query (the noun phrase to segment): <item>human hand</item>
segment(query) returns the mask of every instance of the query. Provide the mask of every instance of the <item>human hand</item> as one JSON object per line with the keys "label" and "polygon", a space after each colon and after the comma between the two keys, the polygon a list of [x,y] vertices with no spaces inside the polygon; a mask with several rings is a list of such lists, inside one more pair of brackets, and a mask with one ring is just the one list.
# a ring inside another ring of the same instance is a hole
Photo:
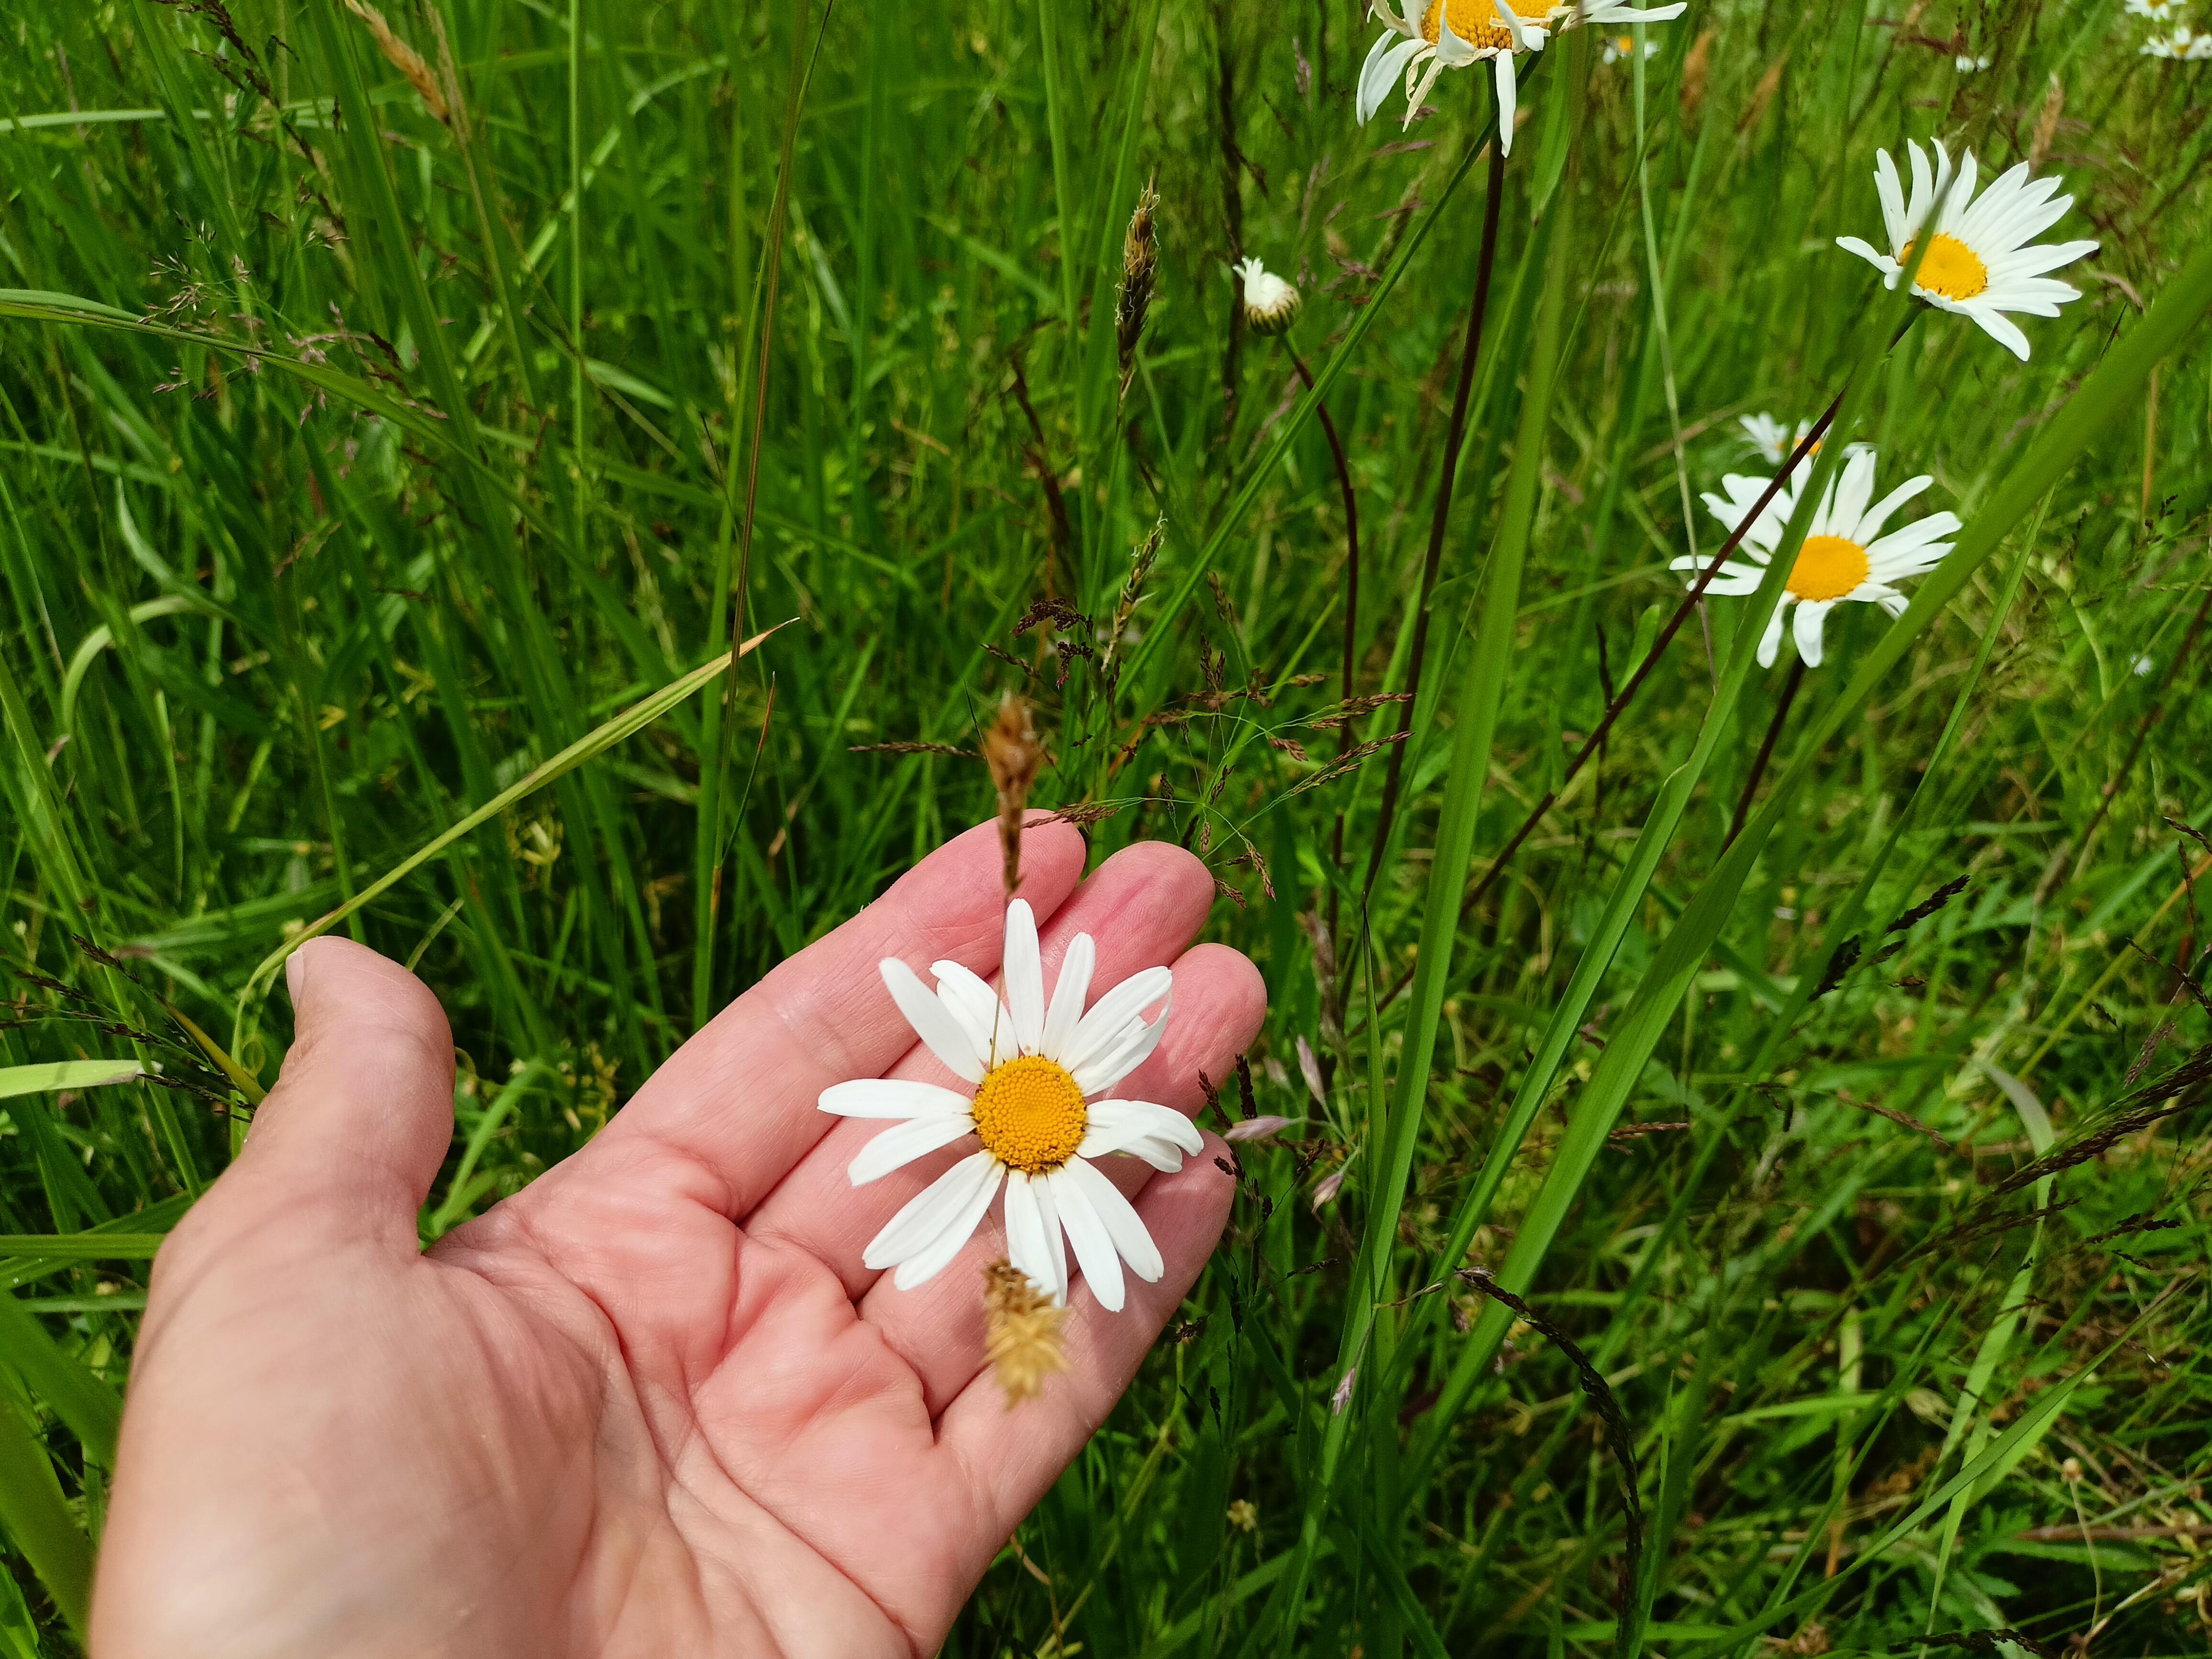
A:
{"label": "human hand", "polygon": [[[398,966],[343,939],[313,940],[291,963],[297,1038],[240,1158],[184,1219],[159,1255],[133,1371],[94,1602],[95,1659],[375,1655],[789,1655],[811,1659],[933,1653],[998,1548],[1109,1412],[1218,1237],[1232,1190],[1215,1139],[1174,1176],[1119,1158],[1102,1166],[1133,1200],[1166,1269],[1110,1314],[1078,1282],[1064,1331],[1070,1369],[1012,1411],[982,1364],[981,1266],[1005,1251],[998,1206],[950,1268],[911,1291],[862,1267],[862,1250],[886,1219],[965,1150],[957,1144],[855,1190],[846,1167],[883,1124],[836,1120],[816,1109],[825,1085],[885,1074],[947,1081],[884,991],[878,958],[996,969],[1005,918],[996,836],[988,825],[940,848],[857,918],[777,969],[684,1046],[589,1146],[423,1254],[416,1219],[452,1137],[451,1034],[431,993]],[[1200,1068],[1219,1076],[1257,1030],[1265,996],[1255,969],[1233,950],[1185,946],[1208,914],[1213,884],[1196,859],[1164,844],[1132,847],[1079,884],[1084,848],[1072,828],[1042,825],[1025,835],[1023,895],[1036,910],[1048,983],[1075,933],[1097,939],[1096,995],[1145,966],[1174,964],[1173,1021],[1125,1092],[1192,1111]]]}

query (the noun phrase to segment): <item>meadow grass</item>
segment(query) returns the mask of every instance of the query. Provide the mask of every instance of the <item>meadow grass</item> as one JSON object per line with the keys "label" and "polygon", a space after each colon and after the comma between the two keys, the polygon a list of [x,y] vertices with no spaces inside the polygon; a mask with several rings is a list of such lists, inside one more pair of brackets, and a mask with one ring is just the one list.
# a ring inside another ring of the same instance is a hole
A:
{"label": "meadow grass", "polygon": [[[1261,963],[1272,1012],[1224,1114],[1292,1120],[1237,1147],[1241,1189],[1224,1246],[1122,1406],[991,1570],[945,1650],[962,1656],[1920,1651],[2197,1653],[2212,1633],[2204,978],[2212,362],[2210,63],[2154,60],[2121,0],[1811,5],[1703,0],[1610,64],[1585,29],[1523,66],[1518,143],[1494,166],[1488,67],[1443,77],[1423,119],[1355,125],[1351,88],[1376,29],[1352,5],[489,0],[26,0],[0,68],[1,912],[16,977],[0,1043],[0,1651],[72,1653],[149,1257],[234,1149],[284,1045],[268,980],[304,929],[335,926],[417,969],[446,1003],[461,1053],[453,1151],[422,1219],[432,1239],[568,1155],[711,1012],[994,805],[978,733],[1007,690],[1030,699],[1049,757],[1035,804],[1080,810],[1096,860],[1141,836],[1180,840],[1222,883],[1211,931]],[[1684,612],[1670,561],[1726,533],[1695,495],[1757,463],[1737,417],[1811,420],[1841,397],[1815,484],[1860,441],[1966,526],[1902,617],[1838,606],[1819,668],[1752,660],[1777,585]],[[1873,156],[1929,137],[2064,177],[2075,208],[2047,239],[2100,241],[2022,363],[1959,315],[1915,311],[1832,239],[1882,240]],[[1244,326],[1228,265],[1246,256],[1297,283],[1304,309],[1279,339]],[[1152,186],[1158,267],[1139,330],[1121,302],[1130,216]],[[1480,356],[1461,380],[1470,301],[1487,276]],[[1357,611],[1346,606],[1347,492],[1359,530]],[[732,641],[788,623],[726,671]]]}

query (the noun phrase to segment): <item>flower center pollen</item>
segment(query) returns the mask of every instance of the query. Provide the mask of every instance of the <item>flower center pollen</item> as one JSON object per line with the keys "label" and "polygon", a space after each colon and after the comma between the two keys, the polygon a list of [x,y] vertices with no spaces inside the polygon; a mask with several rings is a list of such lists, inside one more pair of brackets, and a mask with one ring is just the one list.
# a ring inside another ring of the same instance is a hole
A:
{"label": "flower center pollen", "polygon": [[1802,601],[1824,602],[1841,599],[1851,592],[1868,577],[1871,563],[1861,545],[1846,538],[1828,534],[1807,537],[1786,584],[1787,591]]}
{"label": "flower center pollen", "polygon": [[[1509,52],[1514,46],[1513,38],[1498,18],[1492,0],[1431,0],[1421,22],[1422,34],[1433,46],[1440,41],[1442,20],[1448,15],[1453,33],[1475,49]],[[1508,3],[1525,25],[1541,30],[1553,9],[1549,0],[1508,0]]]}
{"label": "flower center pollen", "polygon": [[1077,1152],[1087,1128],[1087,1113],[1082,1091],[1065,1067],[1042,1056],[1025,1055],[1005,1062],[987,1074],[973,1099],[973,1117],[981,1146],[1007,1166],[1032,1175],[1059,1168]]}
{"label": "flower center pollen", "polygon": [[[1990,285],[1987,268],[1982,258],[1967,245],[1948,233],[1937,232],[1915,278],[1915,286],[1954,301],[1964,301],[1984,293]],[[1915,244],[1909,240],[1899,256],[1899,266],[1910,265]]]}

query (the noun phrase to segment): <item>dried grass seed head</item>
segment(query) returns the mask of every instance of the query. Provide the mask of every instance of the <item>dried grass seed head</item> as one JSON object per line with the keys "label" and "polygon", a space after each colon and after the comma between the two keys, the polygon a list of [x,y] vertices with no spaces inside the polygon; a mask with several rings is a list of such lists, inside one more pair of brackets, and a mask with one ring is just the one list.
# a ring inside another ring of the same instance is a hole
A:
{"label": "dried grass seed head", "polygon": [[1009,1408],[1039,1395],[1048,1375],[1068,1369],[1061,1329],[1067,1310],[1003,1258],[985,1267],[983,1301],[986,1317],[986,1360],[993,1366]]}

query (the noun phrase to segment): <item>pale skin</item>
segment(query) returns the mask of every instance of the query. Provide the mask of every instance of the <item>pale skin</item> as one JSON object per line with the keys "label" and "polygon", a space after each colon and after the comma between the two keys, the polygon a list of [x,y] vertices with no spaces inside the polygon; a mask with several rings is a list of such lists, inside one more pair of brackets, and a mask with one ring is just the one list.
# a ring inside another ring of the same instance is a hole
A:
{"label": "pale skin", "polygon": [[[814,1103],[829,1083],[889,1074],[952,1082],[914,1039],[876,973],[881,957],[996,971],[1005,906],[995,833],[986,826],[940,848],[857,918],[775,969],[682,1048],[583,1150],[423,1253],[416,1221],[453,1134],[453,1049],[435,996],[396,964],[342,939],[313,940],[294,957],[295,1044],[241,1152],[157,1257],[131,1387],[92,1611],[94,1659],[360,1656],[928,1656],[995,1555],[1116,1401],[1221,1234],[1233,1189],[1217,1139],[1172,1176],[1121,1157],[1103,1161],[1161,1247],[1165,1275],[1108,1314],[1078,1281],[1066,1327],[1070,1370],[1012,1411],[982,1362],[981,1268],[1004,1252],[998,1205],[953,1266],[912,1291],[862,1267],[861,1250],[886,1218],[966,1149],[958,1146],[856,1191],[845,1166],[881,1124],[830,1118]],[[1201,1068],[1218,1079],[1258,1030],[1265,994],[1252,964],[1224,946],[1186,948],[1207,916],[1213,884],[1194,858],[1163,844],[1132,847],[1084,879],[1080,836],[1056,825],[1026,835],[1022,892],[1038,915],[1048,984],[1075,932],[1097,940],[1096,994],[1143,966],[1174,965],[1174,1012],[1161,1049],[1115,1093],[1194,1110]]]}

